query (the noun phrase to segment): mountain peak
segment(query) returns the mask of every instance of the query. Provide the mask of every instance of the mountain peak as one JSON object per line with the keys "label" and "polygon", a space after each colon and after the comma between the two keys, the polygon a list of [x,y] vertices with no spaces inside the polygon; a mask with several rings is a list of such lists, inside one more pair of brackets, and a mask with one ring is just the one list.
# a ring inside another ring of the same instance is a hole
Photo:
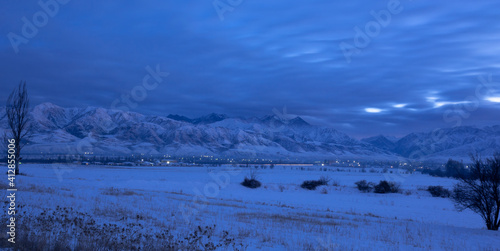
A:
{"label": "mountain peak", "polygon": [[368,143],[377,147],[381,149],[388,150],[392,150],[395,146],[395,142],[383,135],[378,135],[376,136],[371,137],[363,139],[362,140],[362,141]]}
{"label": "mountain peak", "polygon": [[210,114],[197,118],[192,121],[192,123],[197,124],[209,124],[224,120],[228,118],[228,116],[224,114],[210,113]]}
{"label": "mountain peak", "polygon": [[394,136],[388,136],[380,134],[381,135],[378,135],[362,139],[362,141],[368,141],[383,140],[387,140],[394,143],[398,141],[400,139]]}
{"label": "mountain peak", "polygon": [[166,117],[173,120],[186,122],[191,123],[192,123],[192,119],[188,118],[188,117],[176,114],[170,114]]}
{"label": "mountain peak", "polygon": [[309,126],[310,124],[308,123],[299,116],[296,117],[288,121],[288,124],[296,126]]}
{"label": "mountain peak", "polygon": [[43,110],[52,109],[63,109],[63,108],[52,103],[48,102],[45,102],[35,106],[34,109],[39,109]]}

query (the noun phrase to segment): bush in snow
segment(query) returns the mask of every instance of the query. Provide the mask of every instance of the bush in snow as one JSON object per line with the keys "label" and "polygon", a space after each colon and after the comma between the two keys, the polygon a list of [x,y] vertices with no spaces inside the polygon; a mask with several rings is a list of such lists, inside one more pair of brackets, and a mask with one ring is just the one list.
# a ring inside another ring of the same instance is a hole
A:
{"label": "bush in snow", "polygon": [[319,183],[320,181],[322,185],[328,185],[328,183],[332,180],[327,176],[321,176],[319,180]]}
{"label": "bush in snow", "polygon": [[400,185],[394,182],[390,182],[383,180],[384,181],[380,181],[375,187],[374,185],[374,192],[377,193],[396,193],[400,191]]}
{"label": "bush in snow", "polygon": [[317,186],[324,185],[318,180],[307,180],[309,181],[305,181],[301,184],[301,188],[307,189],[310,190],[315,190]]}
{"label": "bush in snow", "polygon": [[240,184],[246,187],[254,189],[260,187],[262,183],[257,180],[257,176],[255,172],[251,172],[249,176],[245,177],[244,181]]}
{"label": "bush in snow", "polygon": [[322,194],[328,194],[328,189],[325,187],[323,187],[323,189],[321,191]]}
{"label": "bush in snow", "polygon": [[427,190],[428,191],[429,191],[432,196],[435,197],[440,197],[445,198],[450,197],[451,193],[448,189],[444,188],[441,186],[429,186]]}
{"label": "bush in snow", "polygon": [[279,185],[279,189],[281,193],[282,192],[285,190],[285,186],[281,185]]}
{"label": "bush in snow", "polygon": [[331,186],[335,186],[336,187],[340,186],[340,182],[337,180],[332,180],[331,182]]}
{"label": "bush in snow", "polygon": [[357,186],[358,190],[360,190],[362,192],[369,192],[373,190],[374,184],[365,180],[361,180],[355,183]]}
{"label": "bush in snow", "polygon": [[328,183],[330,180],[328,177],[324,176],[323,176],[318,180],[309,180],[305,181],[302,183],[301,188],[302,188],[310,190],[315,190],[316,188],[317,187],[323,185],[328,185]]}

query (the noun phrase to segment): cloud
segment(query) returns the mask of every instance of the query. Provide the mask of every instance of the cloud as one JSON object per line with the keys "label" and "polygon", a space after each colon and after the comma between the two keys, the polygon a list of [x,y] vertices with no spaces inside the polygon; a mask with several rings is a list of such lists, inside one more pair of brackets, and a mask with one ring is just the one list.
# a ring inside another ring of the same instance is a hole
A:
{"label": "cloud", "polygon": [[[443,113],[456,105],[463,105],[481,84],[478,76],[493,74],[493,80],[500,83],[498,58],[500,35],[496,31],[500,28],[497,11],[500,3],[492,0],[479,3],[464,1],[431,3],[401,0],[402,12],[391,17],[391,21],[348,63],[339,47],[340,42],[354,43],[356,26],[363,27],[375,18],[369,13],[387,10],[387,2],[368,1],[351,3],[320,0],[311,5],[300,1],[245,1],[231,12],[226,12],[222,23],[210,1],[182,2],[147,1],[131,3],[80,1],[70,1],[26,44],[21,44],[17,55],[6,38],[8,32],[21,33],[23,16],[31,18],[40,8],[35,0],[25,3],[9,2],[4,5],[0,33],[5,35],[0,44],[2,87],[9,91],[21,80],[27,80],[34,104],[49,101],[65,106],[110,106],[113,100],[129,92],[143,80],[146,66],[159,65],[171,74],[133,110],[144,113],[163,115],[174,113],[195,116],[215,112],[238,116],[259,116],[272,113],[273,108],[287,106],[289,111],[322,124],[332,125],[353,135],[402,134],[410,130],[431,130],[435,127],[454,125],[443,120]],[[476,110],[479,125],[499,122],[487,118],[483,112],[497,112],[498,104],[493,97],[478,97],[480,108]],[[6,95],[2,95],[0,101],[5,103]]]}

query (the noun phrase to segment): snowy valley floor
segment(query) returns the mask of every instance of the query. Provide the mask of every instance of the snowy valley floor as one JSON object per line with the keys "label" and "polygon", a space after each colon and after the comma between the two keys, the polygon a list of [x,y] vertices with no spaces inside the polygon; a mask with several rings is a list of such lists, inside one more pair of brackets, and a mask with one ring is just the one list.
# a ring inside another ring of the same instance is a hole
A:
{"label": "snowy valley floor", "polygon": [[[116,249],[130,248],[155,249],[169,244],[173,248],[198,249],[202,250],[217,246],[217,250],[461,250],[500,250],[500,232],[486,230],[480,217],[470,211],[458,212],[448,198],[433,198],[425,189],[430,185],[441,185],[451,189],[455,180],[418,174],[390,173],[383,173],[379,170],[375,173],[352,169],[332,167],[310,167],[238,168],[229,165],[220,167],[131,167],[34,164],[21,166],[21,172],[26,175],[17,177],[18,190],[16,201],[19,207],[16,248],[29,250],[34,247],[41,249],[94,249],[90,242]],[[355,186],[355,182],[363,179],[377,183],[384,179],[399,182],[404,192],[393,194],[360,193]],[[332,178],[330,184],[311,191],[300,188],[302,181],[317,179],[323,175]],[[262,186],[256,189],[250,189],[239,185],[251,170],[256,170]],[[0,247],[10,247],[3,233]],[[6,189],[7,178],[6,174],[1,188]],[[7,222],[7,213],[2,213],[2,222]]]}

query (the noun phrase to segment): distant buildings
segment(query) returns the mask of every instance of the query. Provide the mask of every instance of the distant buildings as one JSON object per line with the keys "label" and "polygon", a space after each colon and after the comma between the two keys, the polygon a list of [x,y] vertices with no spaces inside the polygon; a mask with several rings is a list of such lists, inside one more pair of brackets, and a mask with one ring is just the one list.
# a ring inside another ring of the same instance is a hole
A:
{"label": "distant buildings", "polygon": [[161,166],[166,166],[174,164],[177,164],[178,162],[177,160],[173,159],[162,159],[160,163]]}

